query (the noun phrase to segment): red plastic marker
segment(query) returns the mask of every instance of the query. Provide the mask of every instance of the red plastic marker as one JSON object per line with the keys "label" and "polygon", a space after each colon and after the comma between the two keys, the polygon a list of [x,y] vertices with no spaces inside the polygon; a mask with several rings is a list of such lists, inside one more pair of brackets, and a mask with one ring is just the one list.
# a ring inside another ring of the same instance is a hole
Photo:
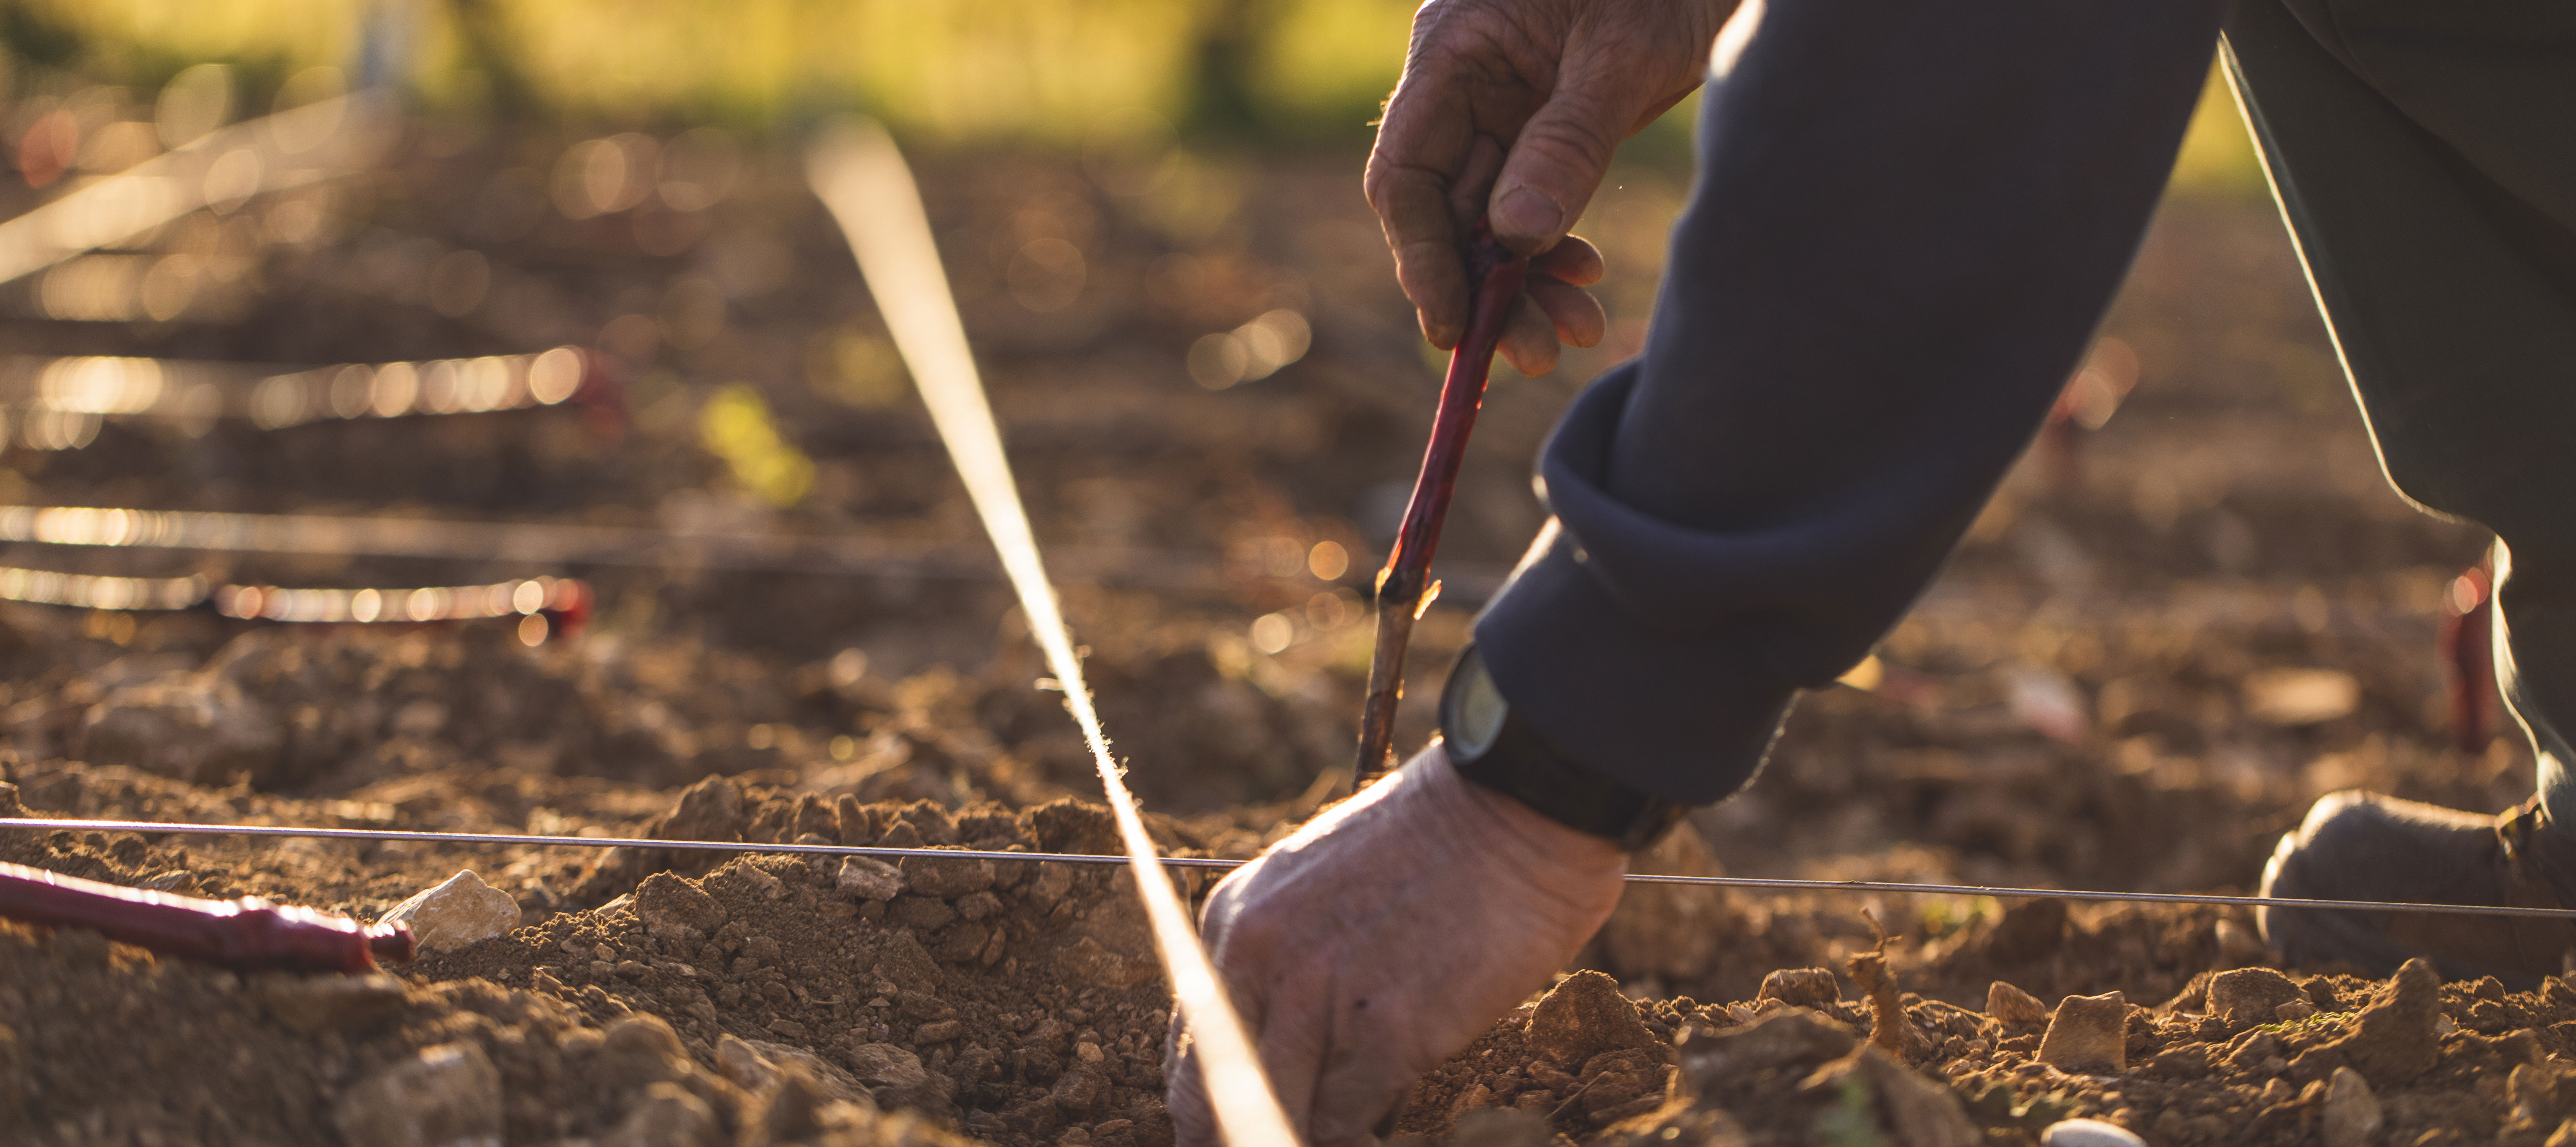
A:
{"label": "red plastic marker", "polygon": [[1422,467],[1388,563],[1378,577],[1376,641],[1360,736],[1353,791],[1366,786],[1391,768],[1394,714],[1402,693],[1402,667],[1413,623],[1436,590],[1427,577],[1463,457],[1510,311],[1526,276],[1529,261],[1501,245],[1484,222],[1476,224],[1464,254],[1474,286],[1469,323],[1450,360]]}
{"label": "red plastic marker", "polygon": [[306,908],[273,905],[256,897],[232,901],[203,900],[85,880],[27,866],[0,863],[0,916],[35,924],[89,928],[116,940],[160,953],[239,969],[358,973],[374,970],[380,962],[407,963],[416,947],[408,926],[400,923],[371,927]]}

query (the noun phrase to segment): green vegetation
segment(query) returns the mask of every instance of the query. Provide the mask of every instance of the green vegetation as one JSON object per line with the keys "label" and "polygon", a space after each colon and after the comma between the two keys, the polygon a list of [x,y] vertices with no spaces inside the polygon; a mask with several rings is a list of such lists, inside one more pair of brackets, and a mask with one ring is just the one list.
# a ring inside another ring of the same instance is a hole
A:
{"label": "green vegetation", "polygon": [[[857,107],[915,137],[947,142],[1114,146],[1142,121],[1174,125],[1193,148],[1361,143],[1402,65],[1413,0],[579,0],[8,0],[0,5],[0,38],[16,58],[149,89],[197,61],[233,63],[255,109],[290,75],[316,65],[393,76],[433,110],[560,118],[582,126],[718,123],[759,131]],[[2178,192],[2231,198],[2263,195],[2262,175],[2223,81],[2214,74],[2174,174]],[[1626,146],[1627,161],[1671,170],[1687,167],[1697,100],[1689,100]]]}

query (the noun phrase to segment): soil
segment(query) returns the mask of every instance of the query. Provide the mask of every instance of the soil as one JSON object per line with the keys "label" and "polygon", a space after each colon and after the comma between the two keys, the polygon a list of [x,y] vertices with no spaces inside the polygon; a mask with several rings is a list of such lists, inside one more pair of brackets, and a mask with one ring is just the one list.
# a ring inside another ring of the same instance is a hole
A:
{"label": "soil", "polygon": [[[37,290],[0,287],[1,329],[25,351],[319,363],[599,346],[622,377],[626,422],[565,409],[206,430],[111,417],[83,449],[0,453],[0,502],[369,514],[853,536],[939,548],[943,564],[804,571],[8,547],[0,564],[327,586],[459,585],[540,574],[589,578],[601,605],[588,629],[527,648],[508,625],[316,627],[0,604],[0,774],[30,814],[271,824],[1113,852],[1087,759],[1038,662],[830,222],[798,185],[792,147],[752,141],[732,195],[686,221],[643,210],[567,219],[542,190],[570,138],[422,121],[384,169],[290,197],[327,224],[289,242],[267,203],[188,219],[138,243],[146,256],[214,249],[248,260],[176,320],[48,318]],[[908,892],[871,900],[828,866],[786,856],[0,831],[0,859],[123,884],[301,904],[367,919],[467,868],[517,901],[521,928],[369,979],[234,972],[163,958],[83,932],[0,925],[0,1142],[47,1144],[391,1143],[413,1126],[495,1127],[508,1144],[926,1143],[1164,1147],[1159,1058],[1169,1004],[1117,866],[907,863]],[[2481,531],[2418,514],[2385,487],[2268,204],[2182,200],[2163,210],[2092,365],[2139,385],[2100,430],[2054,430],[2002,490],[1949,570],[1854,683],[1807,697],[1758,782],[1639,859],[1653,871],[2180,891],[2248,892],[2272,843],[2319,794],[2352,786],[2489,811],[2530,793],[2530,754],[2491,729],[2455,729],[2441,641],[2451,578],[2481,556]],[[1344,787],[1369,639],[1363,600],[1436,391],[1353,180],[1357,157],[1186,155],[1147,193],[1101,191],[1076,157],[1015,151],[927,155],[921,174],[1042,540],[1069,571],[1064,596],[1105,715],[1163,845],[1181,855],[1250,857]],[[2576,1107],[2576,990],[2354,978],[2351,968],[2276,968],[2244,913],[2205,907],[1637,887],[1569,974],[1414,1088],[1397,1134],[1468,1144],[2030,1142],[2053,1119],[2093,1115],[2166,1145],[2321,1142],[2372,1093],[2386,1142],[2543,1142]],[[1498,378],[1470,456],[1412,665],[1429,682],[1542,516],[1526,476],[1545,427],[1581,381],[1639,345],[1681,172],[1623,171],[1584,225],[1613,257],[1611,340],[1543,379]],[[710,442],[700,412],[734,386],[754,392],[813,477],[802,498],[772,501]],[[1308,317],[1313,350],[1270,377],[1210,390],[1187,371],[1192,343],[1283,308]],[[1088,268],[1071,304],[1033,294],[1014,259],[1039,238],[1069,242]],[[423,269],[470,248],[492,264],[490,300],[429,307]],[[2211,1013],[2213,972],[2246,993],[2289,993],[2268,1012]],[[1418,744],[1432,690],[1417,687],[1399,732]]]}

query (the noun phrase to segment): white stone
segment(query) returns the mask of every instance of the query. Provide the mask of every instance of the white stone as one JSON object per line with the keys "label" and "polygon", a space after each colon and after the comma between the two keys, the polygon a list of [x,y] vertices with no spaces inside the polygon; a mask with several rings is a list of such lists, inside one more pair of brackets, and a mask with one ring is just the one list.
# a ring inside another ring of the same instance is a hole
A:
{"label": "white stone", "polygon": [[2092,1119],[2071,1119],[2052,1124],[2041,1135],[2041,1147],[2146,1147],[2143,1139],[2131,1131],[2111,1123]]}
{"label": "white stone", "polygon": [[2332,1074],[2320,1123],[2320,1136],[2326,1147],[2364,1147],[2375,1142],[2384,1122],[2381,1107],[2362,1076],[2348,1067],[2339,1067]]}
{"label": "white stone", "polygon": [[349,1090],[335,1106],[333,1120],[349,1147],[501,1147],[503,1124],[503,1099],[500,1073],[478,1045],[461,1042],[430,1047],[412,1059],[393,1065]]}
{"label": "white stone", "polygon": [[868,900],[889,901],[905,888],[905,879],[901,871],[892,865],[867,857],[851,856],[844,859],[838,872],[837,884],[842,891]]}
{"label": "white stone", "polygon": [[465,947],[489,938],[505,935],[521,923],[521,911],[511,895],[486,885],[472,870],[464,870],[442,883],[412,896],[384,915],[378,923],[407,923],[422,950],[445,950]]}

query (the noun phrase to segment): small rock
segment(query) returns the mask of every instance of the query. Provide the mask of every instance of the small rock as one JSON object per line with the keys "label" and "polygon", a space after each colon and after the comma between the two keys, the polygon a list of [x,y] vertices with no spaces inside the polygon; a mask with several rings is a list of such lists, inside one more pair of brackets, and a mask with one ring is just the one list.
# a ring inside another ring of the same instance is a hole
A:
{"label": "small rock", "polygon": [[506,934],[520,925],[521,911],[513,896],[485,884],[472,870],[463,870],[444,882],[410,897],[380,918],[377,924],[408,923],[419,947],[424,950],[446,950],[460,948]]}
{"label": "small rock", "polygon": [[405,983],[394,976],[381,973],[357,976],[331,975],[263,977],[258,983],[258,995],[273,1017],[290,1028],[309,1034],[353,1028],[388,1014],[400,1007],[405,998]]}
{"label": "small rock", "polygon": [[1098,1068],[1085,1066],[1066,1071],[1058,1078],[1050,1093],[1060,1109],[1077,1113],[1089,1113],[1109,1091],[1109,1082]]}
{"label": "small rock", "polygon": [[630,1109],[626,1118],[600,1140],[600,1147],[716,1147],[729,1141],[712,1107],[686,1088],[675,1083],[663,1082],[647,1086],[640,1102]]}
{"label": "small rock", "polygon": [[2320,1126],[2320,1134],[2325,1147],[2366,1147],[2375,1142],[2383,1123],[2383,1113],[2366,1080],[2351,1068],[2339,1067],[2331,1075]]}
{"label": "small rock", "polygon": [[2123,994],[2117,991],[2095,996],[2068,996],[2057,1006],[2036,1054],[2041,1062],[2072,1074],[2116,1074],[2125,1068],[2127,1003]]}
{"label": "small rock", "polygon": [[477,1044],[459,1042],[434,1046],[363,1081],[346,1092],[334,1109],[333,1121],[349,1147],[498,1147],[503,1129],[503,1099],[499,1072]]}
{"label": "small rock", "polygon": [[2275,1010],[2274,1015],[2279,1022],[2293,1023],[2305,1020],[2319,1014],[2319,1009],[2314,1003],[2304,999],[2281,1003]]}
{"label": "small rock", "polygon": [[2047,1007],[2037,998],[2011,984],[1998,980],[1990,984],[1986,1012],[1988,1016],[2009,1026],[2038,1026],[2048,1021]]}
{"label": "small rock", "polygon": [[1616,982],[1603,973],[1588,970],[1575,973],[1550,991],[1536,1006],[1524,1032],[1527,1044],[1562,1065],[1581,1065],[1600,1052],[1655,1045],[1660,1042],[1638,1017],[1636,1006],[1619,993]]}
{"label": "small rock", "polygon": [[920,1047],[948,1042],[957,1038],[963,1033],[962,1021],[952,1019],[922,1023],[914,1032],[913,1042]]}
{"label": "small rock", "polygon": [[844,858],[837,874],[837,887],[845,893],[870,901],[889,901],[905,889],[903,873],[894,866],[873,858],[853,856]]}
{"label": "small rock", "polygon": [[1838,1001],[1841,995],[1839,982],[1831,970],[1823,968],[1774,970],[1765,976],[1755,998],[1755,1003],[1768,999],[1776,999],[1788,1004],[1807,1007],[1816,1007]]}
{"label": "small rock", "polygon": [[2251,967],[2219,973],[2208,984],[2208,1010],[2234,1028],[2274,1022],[2280,1005],[2306,999],[2305,992],[2286,976],[2269,968]]}
{"label": "small rock", "polygon": [[649,934],[660,939],[677,938],[694,942],[714,933],[727,922],[728,914],[721,904],[694,883],[668,872],[661,872],[649,877],[639,885],[634,894],[635,913],[645,924]]}
{"label": "small rock", "polygon": [[2070,1119],[2051,1124],[2041,1133],[2041,1147],[2146,1147],[2144,1140],[2134,1133],[2115,1124],[2093,1119]]}
{"label": "small rock", "polygon": [[199,884],[194,874],[184,870],[177,870],[157,875],[144,881],[142,886],[147,889],[181,895],[188,895],[198,892]]}

